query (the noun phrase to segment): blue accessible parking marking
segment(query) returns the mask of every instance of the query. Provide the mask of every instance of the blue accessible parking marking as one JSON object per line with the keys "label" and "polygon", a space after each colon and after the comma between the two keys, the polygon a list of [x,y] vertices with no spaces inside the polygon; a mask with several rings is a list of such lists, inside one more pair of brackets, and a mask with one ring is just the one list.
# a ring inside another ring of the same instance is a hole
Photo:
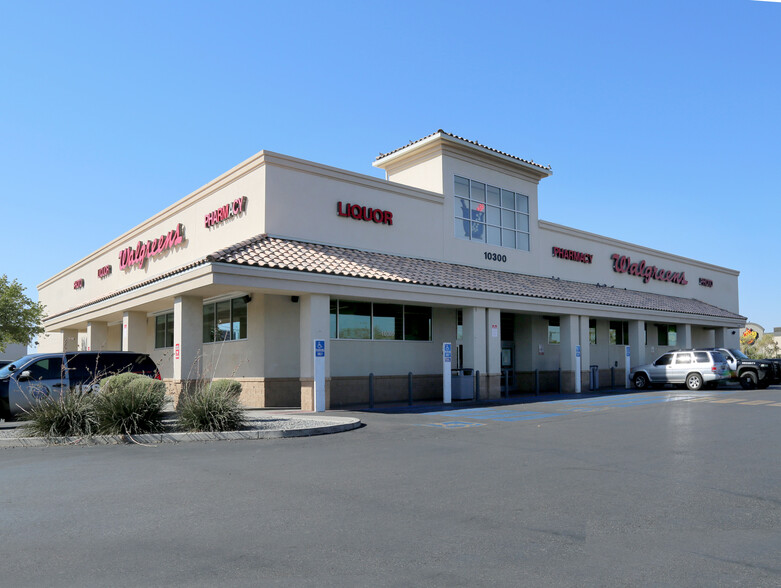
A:
{"label": "blue accessible parking marking", "polygon": [[444,428],[466,428],[470,427],[483,426],[485,423],[479,423],[459,421],[448,421],[450,422],[436,423],[429,423],[420,426],[428,426]]}
{"label": "blue accessible parking marking", "polygon": [[[513,421],[530,420],[553,417],[558,415],[554,414],[532,411],[523,411],[492,408],[473,408],[453,411],[448,414],[470,419],[481,420],[504,421],[510,422]],[[442,414],[436,412],[425,413],[423,414],[432,415]]]}

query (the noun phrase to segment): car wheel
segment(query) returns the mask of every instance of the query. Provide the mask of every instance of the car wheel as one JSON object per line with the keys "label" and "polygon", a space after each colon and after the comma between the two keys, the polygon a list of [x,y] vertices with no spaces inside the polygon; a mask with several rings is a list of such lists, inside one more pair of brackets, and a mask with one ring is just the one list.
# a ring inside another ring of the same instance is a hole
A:
{"label": "car wheel", "polygon": [[701,374],[695,372],[689,374],[686,379],[686,386],[689,390],[694,391],[700,390],[703,386],[703,379]]}
{"label": "car wheel", "polygon": [[741,373],[739,377],[741,388],[748,390],[755,389],[757,385],[757,377],[755,373],[750,371],[746,371]]}
{"label": "car wheel", "polygon": [[648,377],[642,372],[634,375],[633,379],[633,383],[636,389],[644,389],[648,387],[649,383]]}

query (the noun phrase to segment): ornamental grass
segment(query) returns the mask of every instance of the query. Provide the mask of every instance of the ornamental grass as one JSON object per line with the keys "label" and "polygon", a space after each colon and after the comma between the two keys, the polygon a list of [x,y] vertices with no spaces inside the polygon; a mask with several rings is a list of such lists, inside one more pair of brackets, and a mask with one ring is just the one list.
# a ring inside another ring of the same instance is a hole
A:
{"label": "ornamental grass", "polygon": [[241,392],[241,383],[234,380],[224,379],[208,382],[200,382],[194,391],[181,395],[177,409],[179,415],[178,426],[182,431],[215,432],[234,431],[242,429],[246,423],[244,410],[239,401],[239,396]]}
{"label": "ornamental grass", "polygon": [[23,431],[31,436],[51,438],[56,437],[76,437],[91,436],[97,432],[98,424],[94,403],[94,398],[90,393],[78,390],[69,392],[57,397],[47,396],[35,401],[32,406],[25,410],[20,419],[27,421]]}
{"label": "ornamental grass", "polygon": [[139,374],[123,373],[100,380],[101,392],[95,396],[94,405],[98,423],[98,433],[112,435],[133,435],[162,432],[165,427],[163,421],[163,412],[166,400],[165,391],[165,384],[161,381]]}

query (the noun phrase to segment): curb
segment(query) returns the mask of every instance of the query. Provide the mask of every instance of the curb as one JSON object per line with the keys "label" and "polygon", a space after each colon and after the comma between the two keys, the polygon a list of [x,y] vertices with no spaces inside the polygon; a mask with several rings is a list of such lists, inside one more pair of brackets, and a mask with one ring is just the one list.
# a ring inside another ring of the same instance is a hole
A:
{"label": "curb", "polygon": [[333,421],[332,425],[293,429],[259,430],[224,432],[176,432],[130,436],[126,435],[79,437],[58,437],[50,438],[32,437],[0,438],[0,448],[15,447],[87,446],[132,444],[147,445],[156,445],[164,443],[173,443],[252,440],[303,437],[339,433],[359,428],[362,424],[360,419],[348,417],[317,417],[316,421]]}

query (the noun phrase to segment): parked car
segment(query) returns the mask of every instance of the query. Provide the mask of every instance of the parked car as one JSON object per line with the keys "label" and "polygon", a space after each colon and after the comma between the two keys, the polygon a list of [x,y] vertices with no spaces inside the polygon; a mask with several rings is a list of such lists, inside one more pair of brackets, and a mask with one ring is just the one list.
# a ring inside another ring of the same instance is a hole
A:
{"label": "parked car", "polygon": [[71,389],[80,389],[98,393],[100,379],[114,374],[126,372],[138,373],[161,379],[160,374],[153,360],[146,354],[131,352],[87,352],[41,353],[28,355],[13,361],[0,369],[0,416],[7,419],[12,418],[31,406],[37,399],[48,397],[56,397]]}
{"label": "parked car", "polygon": [[758,388],[765,389],[771,385],[781,383],[781,359],[751,359],[738,349],[722,348],[712,348],[724,355],[731,371],[731,379],[740,383],[741,387],[746,390]]}
{"label": "parked car", "polygon": [[694,391],[713,386],[720,381],[729,379],[730,375],[729,367],[725,358],[720,352],[713,350],[689,350],[674,350],[664,354],[652,363],[634,367],[630,371],[630,378],[636,389],[644,389],[652,385],[685,384],[688,389]]}

